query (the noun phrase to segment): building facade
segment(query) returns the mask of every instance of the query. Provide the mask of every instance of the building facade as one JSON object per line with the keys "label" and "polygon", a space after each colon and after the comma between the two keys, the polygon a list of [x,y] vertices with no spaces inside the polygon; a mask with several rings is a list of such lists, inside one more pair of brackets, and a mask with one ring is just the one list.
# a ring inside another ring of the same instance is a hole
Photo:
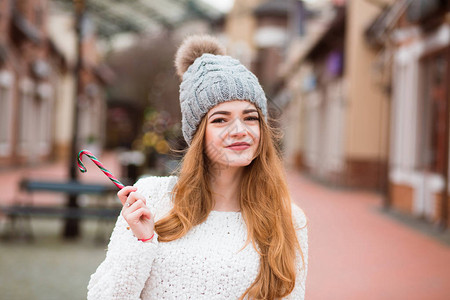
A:
{"label": "building facade", "polygon": [[2,1],[0,21],[0,40],[2,51],[2,56],[0,70],[0,110],[2,114],[0,129],[0,166],[12,166],[19,164],[35,163],[49,158],[52,154],[52,141],[54,124],[55,90],[57,83],[57,73],[65,67],[64,59],[48,38],[46,23],[48,7],[48,1]]}
{"label": "building facade", "polygon": [[449,154],[448,139],[449,132],[448,123],[449,110],[448,106],[450,75],[450,34],[449,17],[450,9],[448,1],[415,1],[399,1],[385,9],[367,30],[367,41],[374,47],[378,47],[385,58],[383,65],[386,73],[390,73],[387,82],[392,89],[391,100],[392,105],[391,122],[391,139],[389,172],[390,194],[390,207],[433,222],[443,222],[448,224],[448,197],[442,197],[448,187],[448,158]]}
{"label": "building facade", "polygon": [[380,8],[366,1],[332,1],[320,9],[320,13],[306,19],[305,34],[292,43],[283,69],[284,83],[284,93],[291,95],[290,100],[284,106],[287,141],[286,146],[286,159],[312,177],[326,184],[351,188],[359,188],[382,191],[386,188],[387,175],[388,129],[389,104],[387,95],[379,89],[372,77],[372,64],[378,53],[366,45],[364,39],[364,32],[367,26],[380,12]]}
{"label": "building facade", "polygon": [[[26,1],[1,1],[0,6],[0,113],[0,168],[34,165],[58,158],[67,157],[71,138],[73,131],[71,127],[75,94],[74,89],[74,59],[69,52],[75,52],[75,44],[73,50],[62,47],[61,39],[74,34],[73,22],[58,28],[64,31],[58,36],[53,34],[49,25],[55,14],[51,9],[52,1],[42,0],[28,0]],[[82,86],[83,90],[81,98],[86,98],[80,110],[80,137],[86,141],[90,136],[102,136],[101,120],[103,100],[101,89],[104,82],[98,71],[99,58],[94,46],[95,36],[90,34],[84,41],[85,60],[83,64]]]}

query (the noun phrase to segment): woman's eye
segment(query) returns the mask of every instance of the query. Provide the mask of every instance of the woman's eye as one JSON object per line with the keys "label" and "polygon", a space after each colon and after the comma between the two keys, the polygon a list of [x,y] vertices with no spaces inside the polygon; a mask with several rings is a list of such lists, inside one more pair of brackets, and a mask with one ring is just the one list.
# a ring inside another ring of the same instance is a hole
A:
{"label": "woman's eye", "polygon": [[[211,123],[222,123],[226,122],[226,119],[222,118],[216,118],[218,119],[214,119]],[[248,121],[258,121],[259,119],[259,117],[246,117],[245,120]]]}
{"label": "woman's eye", "polygon": [[255,121],[259,120],[259,117],[250,117],[246,118],[246,120]]}

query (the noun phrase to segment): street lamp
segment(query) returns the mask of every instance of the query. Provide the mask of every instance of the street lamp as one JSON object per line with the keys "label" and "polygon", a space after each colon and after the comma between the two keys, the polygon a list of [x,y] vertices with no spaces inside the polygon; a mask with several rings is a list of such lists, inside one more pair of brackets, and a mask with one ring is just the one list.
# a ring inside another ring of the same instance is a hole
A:
{"label": "street lamp", "polygon": [[[69,177],[71,181],[77,181],[77,168],[75,163],[76,159],[77,149],[78,125],[78,119],[79,111],[78,107],[79,101],[79,97],[81,93],[81,84],[82,52],[82,24],[85,11],[85,0],[74,0],[75,16],[75,24],[77,57],[74,71],[75,79],[75,88],[73,105],[72,134],[68,163],[69,163]],[[69,218],[65,219],[64,234],[64,238],[75,238],[79,236],[80,229],[79,228],[79,219]],[[77,194],[69,194],[67,200],[67,207],[72,208],[78,207]]]}

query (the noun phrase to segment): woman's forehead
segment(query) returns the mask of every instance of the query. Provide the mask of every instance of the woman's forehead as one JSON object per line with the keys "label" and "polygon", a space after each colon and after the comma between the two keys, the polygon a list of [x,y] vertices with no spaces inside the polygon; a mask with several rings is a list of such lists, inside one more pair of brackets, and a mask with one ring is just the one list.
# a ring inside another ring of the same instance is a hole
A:
{"label": "woman's forehead", "polygon": [[239,112],[239,113],[245,110],[254,109],[256,109],[256,106],[252,103],[246,100],[235,100],[231,101],[228,101],[220,103],[209,110],[208,115],[210,115],[217,111],[219,111]]}

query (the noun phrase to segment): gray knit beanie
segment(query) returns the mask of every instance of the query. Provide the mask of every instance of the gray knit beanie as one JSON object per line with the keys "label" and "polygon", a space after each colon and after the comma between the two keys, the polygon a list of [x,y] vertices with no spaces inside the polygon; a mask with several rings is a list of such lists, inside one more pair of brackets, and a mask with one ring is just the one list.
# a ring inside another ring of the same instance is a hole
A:
{"label": "gray knit beanie", "polygon": [[182,129],[183,135],[189,146],[203,116],[212,108],[218,104],[226,101],[239,100],[248,100],[260,109],[267,121],[267,100],[264,92],[255,75],[251,72],[237,60],[229,56],[225,56],[224,49],[217,40],[210,36],[191,36],[186,39],[177,51],[175,62],[177,73],[182,79],[180,86],[180,101],[182,117]]}

